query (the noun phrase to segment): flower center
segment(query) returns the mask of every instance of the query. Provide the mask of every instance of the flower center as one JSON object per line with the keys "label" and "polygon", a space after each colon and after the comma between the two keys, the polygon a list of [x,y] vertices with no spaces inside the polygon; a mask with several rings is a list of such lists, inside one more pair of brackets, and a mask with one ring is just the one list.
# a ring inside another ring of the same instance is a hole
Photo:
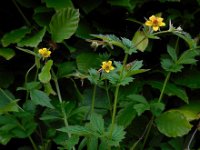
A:
{"label": "flower center", "polygon": [[158,20],[156,18],[154,21],[153,19],[153,24],[154,26],[158,26]]}

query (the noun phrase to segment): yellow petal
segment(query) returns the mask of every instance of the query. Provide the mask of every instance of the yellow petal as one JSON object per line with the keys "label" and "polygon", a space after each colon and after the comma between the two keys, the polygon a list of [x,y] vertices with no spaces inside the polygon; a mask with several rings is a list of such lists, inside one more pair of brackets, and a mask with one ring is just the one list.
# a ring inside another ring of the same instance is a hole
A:
{"label": "yellow petal", "polygon": [[160,26],[164,26],[167,25],[163,22],[160,22],[159,25]]}
{"label": "yellow petal", "polygon": [[115,67],[111,66],[110,70],[114,70],[114,68]]}
{"label": "yellow petal", "polygon": [[145,24],[147,26],[152,26],[152,21],[146,21]]}
{"label": "yellow petal", "polygon": [[158,26],[154,26],[153,29],[155,31],[156,31],[160,28]]}
{"label": "yellow petal", "polygon": [[150,17],[149,16],[149,20],[153,21],[157,18],[153,15]]}
{"label": "yellow petal", "polygon": [[108,65],[111,66],[112,65],[112,61],[108,61]]}
{"label": "yellow petal", "polygon": [[157,18],[158,22],[162,22],[163,20],[163,18],[159,17]]}

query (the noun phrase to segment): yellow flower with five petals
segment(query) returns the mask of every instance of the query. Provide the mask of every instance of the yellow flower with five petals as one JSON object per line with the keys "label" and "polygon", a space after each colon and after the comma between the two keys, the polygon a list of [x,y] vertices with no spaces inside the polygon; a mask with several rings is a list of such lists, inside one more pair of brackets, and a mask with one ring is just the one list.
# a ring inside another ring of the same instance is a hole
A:
{"label": "yellow flower with five petals", "polygon": [[147,26],[152,27],[154,31],[158,31],[160,27],[167,25],[163,22],[163,18],[161,17],[157,17],[154,15],[153,15],[148,18],[150,19],[145,22],[146,27]]}
{"label": "yellow flower with five petals", "polygon": [[51,51],[46,48],[42,48],[38,50],[39,54],[44,58],[46,58],[50,57]]}
{"label": "yellow flower with five petals", "polygon": [[102,62],[102,70],[103,70],[108,73],[113,70],[114,70],[114,67],[112,65],[112,61],[106,61]]}

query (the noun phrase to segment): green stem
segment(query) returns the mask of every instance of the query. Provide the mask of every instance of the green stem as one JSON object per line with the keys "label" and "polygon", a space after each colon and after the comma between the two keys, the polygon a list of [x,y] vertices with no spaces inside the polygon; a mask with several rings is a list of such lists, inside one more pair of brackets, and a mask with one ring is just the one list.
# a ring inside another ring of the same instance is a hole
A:
{"label": "green stem", "polygon": [[[113,111],[111,124],[110,137],[112,136],[112,133],[114,129],[115,120],[117,107],[118,96],[120,85],[120,84],[116,86],[114,97]],[[128,53],[126,53],[124,58],[123,65],[122,69],[120,73],[120,81],[122,78],[125,67],[128,57]]]}
{"label": "green stem", "polygon": [[158,102],[161,102],[163,96],[166,86],[171,74],[171,72],[168,72],[168,73],[165,79],[161,92],[159,97]]}
{"label": "green stem", "polygon": [[31,26],[31,24],[26,17],[19,7],[15,1],[16,0],[12,0],[17,9],[21,15],[22,17],[25,21],[28,26]]}
{"label": "green stem", "polygon": [[111,115],[112,117],[112,107],[110,98],[109,93],[107,79],[105,82],[106,90],[106,94],[108,99],[109,107]]}
{"label": "green stem", "polygon": [[[67,117],[64,107],[62,98],[59,86],[57,78],[53,70],[52,69],[52,74],[56,89],[58,97],[61,107],[61,109],[63,116],[65,127],[68,128],[69,126],[67,119]],[[71,137],[71,135],[69,132],[67,133],[69,138]],[[74,146],[73,149],[74,150],[75,150]]]}
{"label": "green stem", "polygon": [[[171,72],[168,72],[168,73],[163,84],[163,86],[159,97],[158,102],[161,102],[163,96],[166,86],[171,74]],[[143,150],[146,143],[148,137],[153,124],[154,118],[154,116],[152,116],[151,121],[148,127],[147,134],[146,133],[145,138],[142,146],[142,150]]]}
{"label": "green stem", "polygon": [[92,98],[91,111],[92,114],[94,111],[95,102],[96,90],[97,85],[95,84],[94,86]]}
{"label": "green stem", "polygon": [[38,149],[35,143],[31,137],[32,136],[28,136],[29,139],[34,149],[34,150],[38,150]]}
{"label": "green stem", "polygon": [[119,89],[120,85],[117,85],[115,92],[115,96],[114,94],[115,97],[114,100],[113,111],[111,124],[110,137],[112,137],[112,134],[114,129],[115,119],[117,106],[118,96]]}

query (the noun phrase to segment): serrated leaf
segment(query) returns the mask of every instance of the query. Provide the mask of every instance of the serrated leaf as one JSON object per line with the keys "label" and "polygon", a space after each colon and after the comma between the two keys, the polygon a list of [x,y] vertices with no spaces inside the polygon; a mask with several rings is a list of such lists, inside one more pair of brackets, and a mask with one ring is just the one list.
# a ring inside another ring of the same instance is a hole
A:
{"label": "serrated leaf", "polygon": [[143,31],[136,31],[133,37],[132,41],[134,44],[135,46],[136,44],[136,48],[141,51],[144,52],[144,51],[148,45],[148,41],[149,41],[147,37],[146,36]]}
{"label": "serrated leaf", "polygon": [[[188,98],[187,94],[184,89],[183,89],[179,87],[174,84],[170,83],[167,83],[164,93],[170,96],[174,96],[174,95],[178,97],[185,102],[188,103]],[[163,85],[163,83],[159,81],[149,81],[145,83],[152,85],[151,86],[157,89],[161,90],[161,89]]]}
{"label": "serrated leaf", "polygon": [[139,116],[144,112],[147,110],[150,110],[150,107],[148,103],[147,104],[143,103],[138,103],[140,104],[136,104],[132,107],[136,110],[138,116]]}
{"label": "serrated leaf", "polygon": [[58,11],[54,14],[52,18],[49,26],[50,28],[50,32],[53,40],[58,43],[62,42],[65,39],[69,39],[75,32],[78,26],[79,18],[79,11],[77,9],[69,8],[65,8],[67,9],[62,9]]}
{"label": "serrated leaf", "polygon": [[185,135],[191,130],[192,126],[187,120],[185,116],[181,113],[173,110],[174,111],[168,111],[160,115],[155,121],[159,131],[165,135],[169,137],[176,137]]}
{"label": "serrated leaf", "polygon": [[103,136],[104,130],[104,121],[102,117],[103,116],[98,115],[100,114],[92,113],[90,117],[90,129],[94,130],[93,131],[98,133],[100,137],[102,134]]}
{"label": "serrated leaf", "polygon": [[[119,146],[119,144],[122,140],[122,138],[123,140],[125,136],[125,132],[123,127],[121,126],[119,126],[115,125],[111,136],[111,139],[108,139],[107,141],[110,146]],[[109,133],[108,131],[108,135],[111,135],[109,134],[110,132]],[[110,127],[109,130],[110,131]]]}
{"label": "serrated leaf", "polygon": [[137,113],[136,112],[133,107],[133,104],[129,104],[127,105],[119,111],[116,117],[116,121],[118,125],[122,125],[122,126],[126,127],[131,124],[131,123],[136,116]]}
{"label": "serrated leaf", "polygon": [[68,75],[72,73],[76,70],[76,63],[74,62],[66,62],[58,64],[58,69],[57,74],[58,78],[67,76]]}
{"label": "serrated leaf", "polygon": [[176,50],[172,47],[169,45],[167,45],[167,51],[170,56],[175,63],[177,61],[177,57]]}
{"label": "serrated leaf", "polygon": [[179,64],[194,64],[198,61],[194,58],[199,55],[200,55],[200,52],[196,50],[186,50],[188,51],[184,51],[181,55],[177,62]]}
{"label": "serrated leaf", "polygon": [[46,32],[46,27],[43,28],[43,29],[33,35],[32,35],[28,37],[23,38],[20,42],[17,43],[18,46],[23,47],[25,46],[30,47],[34,47],[34,48],[38,46],[41,41],[42,43],[42,40]]}
{"label": "serrated leaf", "polygon": [[21,28],[13,30],[7,33],[2,37],[1,41],[3,46],[5,47],[11,44],[14,44],[20,42],[21,40],[26,34],[31,32],[31,29],[26,27],[21,27]]}
{"label": "serrated leaf", "polygon": [[35,90],[31,90],[30,93],[31,100],[37,105],[45,106],[50,108],[54,108],[54,107],[50,102],[51,100],[46,93],[42,92],[44,91],[37,90],[33,89]]}
{"label": "serrated leaf", "polygon": [[15,56],[15,51],[13,49],[9,48],[0,48],[0,56],[4,57],[6,60],[9,60]]}
{"label": "serrated leaf", "polygon": [[48,83],[51,79],[51,75],[50,71],[53,64],[53,61],[52,60],[48,60],[44,66],[43,66],[42,70],[39,74],[38,76],[40,81],[40,82],[44,83]]}
{"label": "serrated leaf", "polygon": [[174,73],[179,72],[181,72],[182,68],[183,70],[183,65],[179,64],[178,64],[174,62],[170,59],[166,58],[162,58],[164,59],[161,59],[161,65],[163,69],[169,72],[176,72]]}
{"label": "serrated leaf", "polygon": [[57,130],[63,132],[69,133],[68,132],[72,134],[83,136],[83,135],[87,136],[85,135],[91,135],[94,133],[92,131],[85,127],[77,125],[73,125],[75,126],[69,126],[68,128],[64,127]]}
{"label": "serrated leaf", "polygon": [[154,101],[150,103],[150,109],[153,115],[157,116],[160,115],[165,108],[165,107],[164,103],[159,102],[155,101]]}
{"label": "serrated leaf", "polygon": [[53,8],[57,10],[64,8],[68,8],[69,7],[73,8],[73,4],[71,0],[56,0],[58,1],[50,0],[45,0],[47,8],[48,7],[49,8]]}

